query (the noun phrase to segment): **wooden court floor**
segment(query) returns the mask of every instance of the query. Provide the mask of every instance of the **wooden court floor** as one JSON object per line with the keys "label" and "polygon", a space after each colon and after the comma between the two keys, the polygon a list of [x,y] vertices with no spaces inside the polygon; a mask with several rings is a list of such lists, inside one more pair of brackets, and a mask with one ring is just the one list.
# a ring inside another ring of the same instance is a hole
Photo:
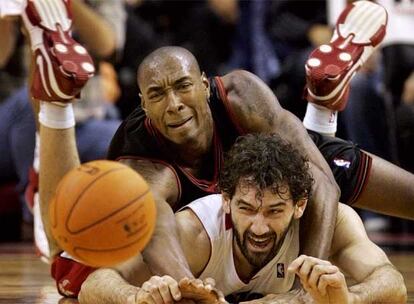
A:
{"label": "wooden court floor", "polygon": [[[32,246],[28,244],[21,243],[17,244],[0,244],[0,303],[15,304],[31,303],[32,304],[74,304],[79,303],[75,300],[62,298],[56,291],[54,283],[50,277],[48,266],[39,260],[35,255]],[[403,274],[409,293],[409,298],[408,303],[414,303],[414,252],[407,252],[405,253],[390,253],[389,255],[391,260],[394,264]]]}

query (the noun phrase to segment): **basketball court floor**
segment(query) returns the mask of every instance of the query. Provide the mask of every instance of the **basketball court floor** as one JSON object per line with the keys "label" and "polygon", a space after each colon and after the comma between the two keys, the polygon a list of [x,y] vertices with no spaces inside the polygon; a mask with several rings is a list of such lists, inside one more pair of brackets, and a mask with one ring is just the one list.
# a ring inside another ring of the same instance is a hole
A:
{"label": "basketball court floor", "polygon": [[[0,244],[0,303],[15,304],[31,303],[32,304],[78,304],[76,300],[62,298],[56,291],[54,283],[49,274],[49,267],[37,258],[31,245],[32,244],[22,243],[16,244]],[[399,252],[389,253],[389,257],[394,264],[403,274],[409,294],[408,299],[408,303],[414,303],[414,251],[409,252]]]}

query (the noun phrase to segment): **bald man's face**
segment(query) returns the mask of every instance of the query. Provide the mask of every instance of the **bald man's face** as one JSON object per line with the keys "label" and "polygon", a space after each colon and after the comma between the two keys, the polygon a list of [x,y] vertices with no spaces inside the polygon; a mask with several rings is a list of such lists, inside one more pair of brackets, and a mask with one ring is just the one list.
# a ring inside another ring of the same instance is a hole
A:
{"label": "bald man's face", "polygon": [[207,100],[209,92],[209,86],[208,81],[204,75],[201,75],[197,65],[183,56],[178,56],[154,60],[143,68],[139,76],[139,84],[142,94],[142,105],[148,116],[159,131],[168,139],[174,143],[179,144],[184,144],[188,141],[192,141],[196,140],[210,127],[208,123],[211,119],[211,114],[208,105]]}

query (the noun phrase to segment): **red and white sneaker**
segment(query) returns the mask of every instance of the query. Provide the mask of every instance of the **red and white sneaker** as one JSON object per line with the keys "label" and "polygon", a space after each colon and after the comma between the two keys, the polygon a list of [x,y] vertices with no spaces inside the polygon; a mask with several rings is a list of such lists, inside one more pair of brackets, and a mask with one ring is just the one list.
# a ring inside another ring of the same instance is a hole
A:
{"label": "red and white sneaker", "polygon": [[344,109],[346,105],[349,91],[349,83],[356,72],[368,58],[382,41],[386,33],[387,17],[387,12],[383,7],[375,3],[368,1],[357,1],[347,6],[337,21],[333,36],[329,44],[322,45],[311,53],[305,65],[307,83],[305,89],[305,98],[310,102],[321,105],[333,110],[340,111]]}
{"label": "red and white sneaker", "polygon": [[93,75],[95,70],[93,62],[86,49],[74,40],[71,36],[71,32],[72,20],[70,10],[70,0],[27,0],[27,5],[22,15],[24,23],[30,35],[31,45],[35,58],[35,68],[31,92],[33,97],[45,101],[53,101],[68,102],[79,95],[82,88]]}

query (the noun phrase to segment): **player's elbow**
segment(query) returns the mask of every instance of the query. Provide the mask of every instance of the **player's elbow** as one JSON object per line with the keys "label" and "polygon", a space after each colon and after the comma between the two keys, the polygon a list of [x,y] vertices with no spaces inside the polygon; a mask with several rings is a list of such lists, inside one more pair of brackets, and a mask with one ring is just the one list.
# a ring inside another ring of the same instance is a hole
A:
{"label": "player's elbow", "polygon": [[91,298],[91,293],[93,290],[91,279],[86,279],[81,286],[80,290],[77,297],[80,304],[86,304],[90,303],[89,299]]}
{"label": "player's elbow", "polygon": [[77,297],[80,304],[90,304],[99,302],[99,297],[95,297],[97,292],[99,293],[100,286],[98,286],[97,282],[99,282],[99,270],[90,274],[82,284],[81,286]]}
{"label": "player's elbow", "polygon": [[407,293],[407,289],[405,285],[404,285],[399,289],[402,289],[400,295],[400,302],[403,303],[407,303],[407,298],[408,300]]}
{"label": "player's elbow", "polygon": [[407,303],[408,296],[407,295],[407,290],[403,277],[399,272],[396,286],[395,295],[396,303]]}
{"label": "player's elbow", "polygon": [[407,303],[407,290],[405,285],[403,284],[404,285],[400,286],[393,297],[393,303]]}
{"label": "player's elbow", "polygon": [[393,283],[388,285],[390,287],[387,293],[389,295],[387,300],[392,302],[393,303],[406,303],[408,298],[407,293],[407,289],[405,284],[404,279],[401,273],[393,267],[393,268],[390,272],[388,269],[388,276],[389,282]]}

